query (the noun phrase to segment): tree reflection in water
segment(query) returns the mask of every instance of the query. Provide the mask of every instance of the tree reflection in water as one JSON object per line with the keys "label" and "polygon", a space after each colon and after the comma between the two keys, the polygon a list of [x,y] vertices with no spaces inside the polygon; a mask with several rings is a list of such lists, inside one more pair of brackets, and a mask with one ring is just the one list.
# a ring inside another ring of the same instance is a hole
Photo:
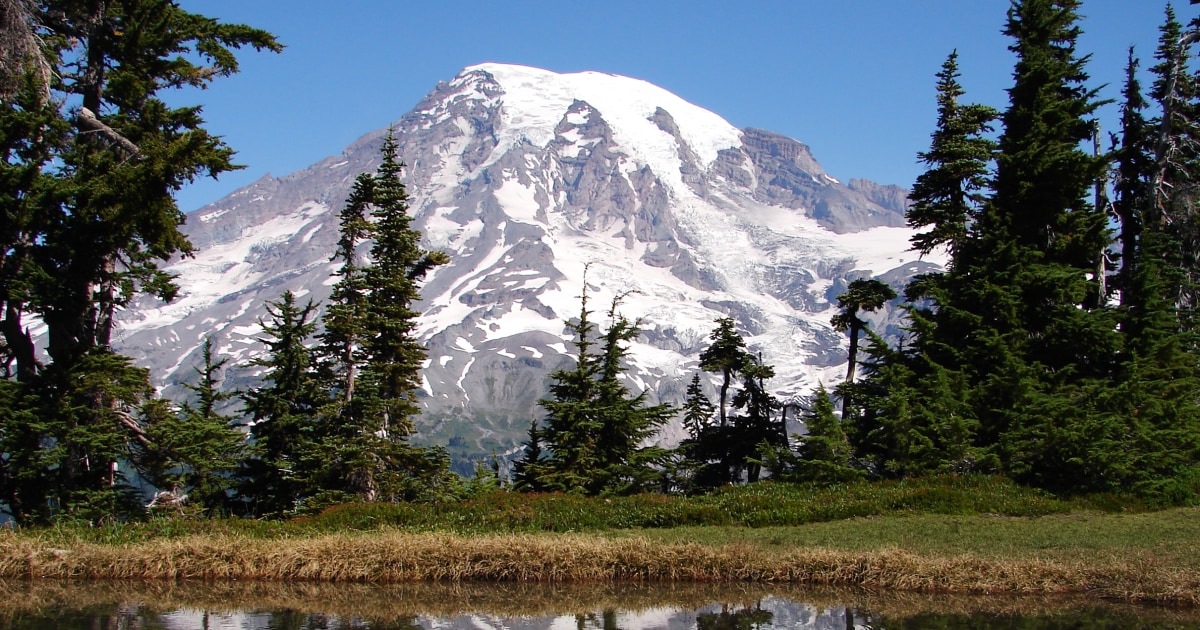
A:
{"label": "tree reflection in water", "polygon": [[403,585],[143,582],[17,582],[0,580],[0,628],[79,630],[108,629],[177,630],[563,630],[765,630],[769,629],[854,630],[1031,630],[1200,629],[1200,611],[1126,606],[1083,599],[1044,597],[974,597],[857,591],[806,591],[780,585],[600,584],[407,584]]}

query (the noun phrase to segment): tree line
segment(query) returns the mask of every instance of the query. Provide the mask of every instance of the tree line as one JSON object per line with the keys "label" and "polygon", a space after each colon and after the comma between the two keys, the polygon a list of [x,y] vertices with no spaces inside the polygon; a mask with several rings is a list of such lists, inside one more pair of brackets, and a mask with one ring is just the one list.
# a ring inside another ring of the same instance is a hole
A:
{"label": "tree line", "polygon": [[[938,122],[907,212],[915,250],[949,252],[947,268],[894,288],[869,278],[855,279],[839,299],[831,326],[849,336],[847,377],[832,392],[821,386],[799,409],[771,395],[772,366],[748,349],[732,318],[717,319],[679,409],[628,389],[627,354],[639,324],[623,315],[618,294],[597,324],[585,275],[578,316],[565,323],[573,338],[572,364],[555,372],[510,479],[513,490],[586,493],[696,492],[764,477],[821,483],[966,471],[997,474],[1060,492],[1129,492],[1164,501],[1191,501],[1200,493],[1200,379],[1196,333],[1200,232],[1195,216],[1200,78],[1189,66],[1200,23],[1180,24],[1168,7],[1147,90],[1130,50],[1119,127],[1105,142],[1094,120],[1099,101],[1076,51],[1078,0],[1025,0],[1012,3],[1005,30],[1017,59],[1006,111],[965,102],[955,53],[937,76]],[[231,150],[204,130],[199,107],[169,108],[158,93],[236,73],[238,48],[279,51],[281,45],[265,31],[191,14],[163,0],[1,0],[0,138],[0,240],[0,503],[19,522],[128,518],[145,512],[144,480],[156,489],[153,508],[204,513],[279,516],[350,500],[403,501],[460,497],[501,484],[497,470],[481,467],[473,481],[451,474],[446,450],[410,445],[425,350],[415,336],[420,283],[448,257],[422,248],[411,222],[395,137],[386,135],[377,172],[359,175],[340,214],[336,280],[323,312],[287,291],[267,307],[260,384],[241,393],[222,391],[215,339],[205,342],[188,401],[178,406],[156,395],[147,372],[112,350],[113,314],[141,294],[170,300],[178,289],[159,264],[190,251],[172,194],[190,179],[234,169]],[[908,323],[899,343],[886,342],[860,316],[891,303],[902,309]],[[688,435],[675,449],[654,446],[651,438],[678,416]],[[798,412],[808,432],[789,436],[786,415]],[[245,413],[223,415],[235,396]]]}

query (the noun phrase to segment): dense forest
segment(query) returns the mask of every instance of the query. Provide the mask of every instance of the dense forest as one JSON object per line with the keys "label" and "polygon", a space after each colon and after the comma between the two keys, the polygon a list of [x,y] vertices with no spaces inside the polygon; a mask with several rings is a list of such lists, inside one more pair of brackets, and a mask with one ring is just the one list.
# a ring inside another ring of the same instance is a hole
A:
{"label": "dense forest", "polygon": [[[422,249],[408,206],[395,137],[387,135],[376,172],[360,174],[341,211],[333,292],[322,309],[287,292],[270,304],[262,328],[261,382],[242,393],[222,390],[223,366],[210,338],[182,404],[157,397],[149,373],[111,349],[115,312],[142,294],[170,301],[178,289],[159,265],[191,251],[173,195],[188,181],[234,169],[232,150],[205,130],[199,107],[169,107],[160,92],[234,74],[241,49],[281,51],[271,33],[186,12],[166,0],[0,0],[0,371],[0,505],[20,523],[140,518],[147,513],[284,516],[349,501],[427,501],[462,498],[497,489],[606,495],[648,492],[692,493],[769,478],[822,484],[952,473],[990,473],[1060,493],[1125,493],[1168,505],[1200,500],[1200,220],[1195,209],[1200,178],[1200,77],[1190,64],[1200,35],[1200,19],[1183,25],[1169,7],[1147,73],[1131,49],[1122,91],[1120,129],[1101,132],[1095,117],[1101,102],[1077,50],[1080,1],[1014,0],[1004,30],[1016,60],[1006,110],[965,102],[955,52],[936,76],[937,124],[910,197],[914,250],[949,252],[948,266],[897,288],[867,277],[851,281],[830,324],[849,336],[847,377],[831,391],[821,387],[798,409],[771,395],[772,366],[748,348],[733,318],[716,320],[681,407],[653,403],[627,386],[628,346],[640,333],[615,296],[598,321],[584,280],[578,316],[565,323],[573,338],[572,365],[555,372],[511,476],[483,462],[471,480],[452,473],[445,449],[411,445],[425,351],[415,334],[421,282],[447,255]],[[902,308],[907,329],[895,343],[873,333],[863,312]],[[659,428],[678,419],[688,435],[675,449],[652,445]],[[798,413],[807,433],[788,435],[788,413]]]}

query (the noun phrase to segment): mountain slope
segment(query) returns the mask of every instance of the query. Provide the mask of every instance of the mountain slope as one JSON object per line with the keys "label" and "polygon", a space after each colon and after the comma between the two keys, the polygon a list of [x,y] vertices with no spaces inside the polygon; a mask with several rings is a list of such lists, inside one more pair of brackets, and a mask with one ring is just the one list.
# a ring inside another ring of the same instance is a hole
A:
{"label": "mountain slope", "polygon": [[[632,350],[631,388],[648,388],[657,399],[679,401],[717,317],[734,316],[753,350],[777,368],[773,387],[784,397],[836,382],[844,369],[844,337],[828,326],[837,295],[856,277],[879,277],[898,282],[941,261],[919,261],[908,249],[903,189],[856,180],[845,186],[824,172],[805,145],[769,131],[735,128],[717,116],[644,81],[600,73],[559,74],[518,66],[483,63],[438,86],[395,125],[416,227],[426,235],[426,246],[450,253],[451,264],[437,268],[425,283],[420,333],[429,350],[418,439],[470,453],[508,452],[523,436],[545,390],[545,374],[569,361],[563,320],[577,316],[585,264],[595,316],[603,325],[610,300],[622,294],[621,313],[640,320],[644,333]],[[181,297],[170,305],[143,303],[124,315],[121,349],[148,366],[168,390],[190,377],[203,336],[213,331],[221,354],[244,363],[260,352],[258,319],[285,288],[318,302],[329,294],[338,212],[356,175],[376,168],[383,130],[366,135],[342,153],[284,178],[267,177],[190,215],[187,231],[200,254],[171,266],[180,275]],[[233,368],[229,383],[245,387],[256,376],[249,368]]]}

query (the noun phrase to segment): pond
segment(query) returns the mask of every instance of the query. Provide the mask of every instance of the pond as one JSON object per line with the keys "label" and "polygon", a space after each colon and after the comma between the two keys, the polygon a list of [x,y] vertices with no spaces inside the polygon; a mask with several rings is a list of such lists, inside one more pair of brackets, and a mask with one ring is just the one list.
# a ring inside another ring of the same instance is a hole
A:
{"label": "pond", "polygon": [[1082,598],[924,595],[851,591],[812,591],[785,586],[665,584],[646,585],[626,584],[549,585],[543,584],[413,584],[380,586],[355,584],[0,581],[0,628],[78,629],[327,630],[337,629],[512,630],[745,630],[774,628],[833,630],[856,629],[1055,629],[1200,628],[1200,611],[1120,605]]}

